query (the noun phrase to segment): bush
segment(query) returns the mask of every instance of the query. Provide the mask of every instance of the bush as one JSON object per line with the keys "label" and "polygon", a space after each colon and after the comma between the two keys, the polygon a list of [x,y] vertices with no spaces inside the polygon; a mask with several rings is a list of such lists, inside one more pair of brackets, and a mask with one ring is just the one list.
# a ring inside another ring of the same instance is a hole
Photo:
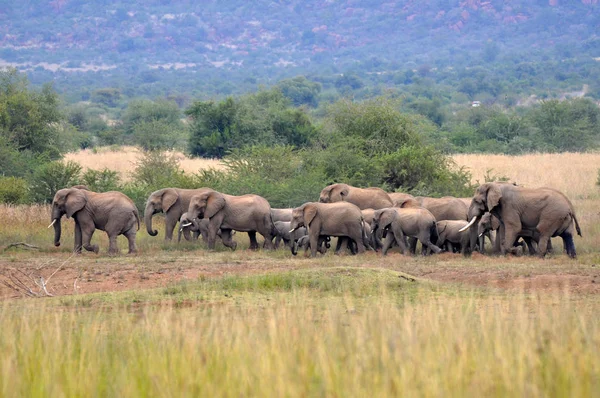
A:
{"label": "bush", "polygon": [[399,190],[417,195],[428,196],[441,196],[450,195],[460,197],[472,195],[474,188],[470,183],[471,177],[470,173],[463,168],[457,168],[456,164],[448,157],[430,147],[422,146],[404,146],[393,153],[383,156],[378,160],[381,165],[385,187],[393,191]]}
{"label": "bush", "polygon": [[103,192],[120,190],[120,178],[118,172],[106,168],[100,171],[91,169],[87,169],[81,178],[81,183],[87,186],[91,191],[98,192]]}
{"label": "bush", "polygon": [[11,177],[0,177],[0,203],[17,204],[21,204],[25,203],[27,199],[28,193],[27,181],[23,178]]}
{"label": "bush", "polygon": [[73,186],[80,183],[80,175],[82,168],[78,163],[71,161],[65,163],[62,161],[54,161],[43,165],[36,169],[31,179],[30,189],[32,201],[39,203],[51,203],[56,192],[60,189]]}

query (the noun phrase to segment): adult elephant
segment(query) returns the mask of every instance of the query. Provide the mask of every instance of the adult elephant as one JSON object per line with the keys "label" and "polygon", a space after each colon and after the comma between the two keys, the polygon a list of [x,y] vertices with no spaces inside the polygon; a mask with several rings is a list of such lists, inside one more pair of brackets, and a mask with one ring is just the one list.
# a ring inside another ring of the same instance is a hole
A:
{"label": "adult elephant", "polygon": [[348,202],[357,206],[361,209],[379,209],[393,206],[393,202],[387,193],[381,189],[376,187],[368,188],[359,188],[351,186],[347,184],[334,184],[326,187],[321,191],[319,201],[321,203],[325,203]]}
{"label": "adult elephant", "polygon": [[[501,240],[501,253],[513,252],[513,245],[520,233],[524,230],[539,234],[538,254],[543,257],[547,252],[548,242],[551,237],[559,236],[563,239],[564,247],[569,257],[576,258],[576,251],[573,238],[576,227],[577,233],[581,236],[580,228],[572,205],[568,198],[561,192],[551,188],[526,188],[510,184],[494,183],[485,183],[478,187],[472,200],[468,213],[471,220],[466,228],[470,227],[480,220],[487,210],[499,219],[501,223],[498,233]],[[477,240],[477,228],[470,228],[471,243]]]}
{"label": "adult elephant", "polygon": [[124,235],[129,241],[129,253],[136,253],[136,234],[139,229],[140,221],[137,209],[133,201],[123,193],[114,191],[102,193],[98,193],[74,187],[58,190],[53,199],[51,216],[52,222],[49,227],[54,226],[55,235],[54,240],[54,246],[60,246],[61,232],[61,217],[66,214],[67,218],[73,217],[75,224],[74,252],[81,253],[83,247],[88,251],[99,252],[98,245],[91,245],[91,239],[95,229],[105,231],[109,239],[109,254],[118,254],[117,235]]}
{"label": "adult elephant", "polygon": [[433,214],[437,221],[448,220],[467,220],[468,206],[461,199],[450,196],[440,198],[422,197],[415,197],[416,202],[422,207],[428,210]]}
{"label": "adult elephant", "polygon": [[[425,254],[428,248],[436,254],[442,251],[432,242],[437,241],[437,230],[436,221],[432,214],[427,210],[423,208],[394,208],[379,209],[375,212],[371,227],[374,234],[380,229],[384,232],[385,241],[382,250],[382,254],[386,255],[391,246],[396,243],[404,254],[409,254],[409,249],[406,240],[407,237],[415,238],[419,240],[423,247],[422,253]],[[412,246],[410,252],[414,254]]]}
{"label": "adult elephant", "polygon": [[414,196],[406,193],[396,192],[391,192],[393,193],[388,193],[393,203],[394,208],[395,207],[402,207],[403,203],[410,199],[414,199]]}
{"label": "adult elephant", "polygon": [[272,208],[271,211],[273,219],[273,222],[281,221],[284,222],[290,222],[292,218],[292,208]]}
{"label": "adult elephant", "polygon": [[261,196],[251,194],[239,196],[233,196],[212,190],[191,197],[187,215],[194,220],[198,220],[202,218],[209,219],[208,238],[208,249],[214,249],[218,230],[221,229],[221,237],[225,246],[235,249],[237,245],[231,238],[231,230],[249,233],[251,250],[258,249],[258,243],[256,239],[256,231],[265,237],[264,248],[273,249],[272,243],[274,227],[269,202]]}
{"label": "adult elephant", "polygon": [[319,237],[324,236],[346,237],[353,240],[356,244],[358,253],[362,253],[366,250],[363,241],[365,237],[363,227],[363,218],[360,209],[354,204],[345,202],[331,203],[326,203],[308,202],[299,207],[294,209],[291,224],[291,232],[298,228],[303,227],[307,228],[310,242],[311,254],[314,258],[317,252]]}
{"label": "adult elephant", "polygon": [[144,215],[144,220],[148,234],[155,237],[159,231],[152,229],[152,219],[154,214],[161,213],[165,213],[165,240],[172,240],[175,227],[180,218],[188,209],[192,196],[207,192],[214,191],[209,188],[187,189],[171,188],[164,188],[152,193],[147,200]]}

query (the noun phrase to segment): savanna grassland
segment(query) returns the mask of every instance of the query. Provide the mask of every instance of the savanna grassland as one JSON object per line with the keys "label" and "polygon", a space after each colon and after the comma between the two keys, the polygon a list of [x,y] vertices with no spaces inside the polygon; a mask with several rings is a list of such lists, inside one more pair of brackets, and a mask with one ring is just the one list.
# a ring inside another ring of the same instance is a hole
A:
{"label": "savanna grassland", "polygon": [[[202,244],[164,243],[161,219],[155,222],[160,236],[152,238],[142,229],[138,235],[139,255],[110,257],[106,254],[107,238],[101,231],[94,235],[102,253],[72,256],[73,221],[63,221],[63,246],[53,248],[48,206],[2,206],[1,246],[5,248],[0,255],[1,335],[0,394],[4,396],[182,396],[417,396],[595,396],[600,389],[600,190],[596,184],[600,153],[514,156],[455,155],[456,162],[471,169],[474,179],[483,182],[485,174],[508,177],[523,186],[554,186],[572,198],[584,235],[575,239],[579,258],[571,260],[559,252],[546,258],[443,255],[426,257],[405,257],[395,252],[384,258],[374,253],[357,256],[292,257],[288,251],[250,252],[246,236],[236,235],[242,249],[208,252]],[[25,242],[39,248],[5,247],[11,242]],[[125,238],[119,238],[122,251],[126,248]]]}

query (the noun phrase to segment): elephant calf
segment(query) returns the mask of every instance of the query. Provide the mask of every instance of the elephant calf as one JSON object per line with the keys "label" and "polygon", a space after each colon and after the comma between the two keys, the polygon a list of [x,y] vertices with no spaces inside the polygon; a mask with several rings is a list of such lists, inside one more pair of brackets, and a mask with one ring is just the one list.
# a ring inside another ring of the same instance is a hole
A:
{"label": "elephant calf", "polygon": [[[309,235],[304,235],[297,240],[292,243],[291,248],[291,253],[296,257],[299,248],[304,248],[304,255],[306,256],[308,252],[311,248],[310,243],[310,239]],[[320,235],[318,241],[318,246],[317,251],[322,254],[325,254],[330,247],[330,242],[331,238],[328,236]]]}
{"label": "elephant calf", "polygon": [[291,247],[293,243],[299,239],[307,234],[306,228],[302,227],[298,228],[292,232],[290,232],[291,226],[291,221],[274,221],[274,230],[275,242],[274,247],[277,249],[282,240],[283,240],[285,246]]}
{"label": "elephant calf", "polygon": [[446,246],[449,252],[454,252],[454,248],[456,248],[464,254],[468,253],[468,249],[470,242],[470,237],[469,233],[465,231],[461,232],[460,229],[464,227],[469,223],[465,220],[443,220],[437,222],[438,238],[436,244],[439,247]]}
{"label": "elephant calf", "polygon": [[[429,249],[435,253],[441,252],[441,249],[431,241],[437,241],[438,236],[436,222],[432,214],[427,210],[423,208],[389,208],[376,211],[373,218],[372,225],[373,234],[376,234],[378,229],[383,230],[385,239],[381,254],[386,255],[391,246],[396,243],[405,255],[410,251],[406,241],[407,237],[415,238],[419,240],[423,246],[423,255]],[[410,252],[414,255],[414,250],[411,246]]]}

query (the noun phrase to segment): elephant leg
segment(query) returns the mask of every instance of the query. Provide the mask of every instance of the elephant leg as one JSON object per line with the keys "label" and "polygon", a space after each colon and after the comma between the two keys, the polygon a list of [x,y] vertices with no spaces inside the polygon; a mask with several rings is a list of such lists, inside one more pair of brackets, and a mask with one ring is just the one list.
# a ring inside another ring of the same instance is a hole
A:
{"label": "elephant leg", "polygon": [[330,246],[329,242],[331,237],[322,235],[320,236],[319,237],[319,243],[318,252],[324,255],[327,251],[327,250]]}
{"label": "elephant leg", "polygon": [[237,242],[234,241],[232,237],[232,230],[228,229],[221,229],[221,237],[223,244],[227,247],[233,249],[231,250],[236,250],[237,246]]}
{"label": "elephant leg", "polygon": [[109,249],[108,251],[109,255],[115,255],[119,253],[119,251],[117,243],[117,235],[113,234],[109,234],[107,233],[109,240]]}
{"label": "elephant leg", "polygon": [[[281,235],[277,233],[274,245],[275,250],[276,249],[278,249],[281,242],[283,240]],[[284,243],[285,245],[285,242]]]}
{"label": "elephant leg", "polygon": [[414,255],[416,254],[416,250],[418,239],[413,237],[409,237],[408,242],[410,254]]}
{"label": "elephant leg", "polygon": [[137,231],[134,229],[128,231],[125,235],[128,240],[128,253],[131,254],[137,253],[136,240],[136,235]]}
{"label": "elephant leg", "polygon": [[319,248],[319,237],[318,233],[312,233],[312,230],[309,236],[309,242],[311,253],[311,257],[316,257],[318,246]]}
{"label": "elephant leg", "polygon": [[99,248],[98,245],[92,245],[91,243],[91,239],[95,230],[93,227],[89,228],[85,228],[85,226],[81,226],[82,240],[82,246],[88,251],[92,251],[97,254],[99,252]]}
{"label": "elephant leg", "polygon": [[[553,253],[554,251],[552,244],[551,238],[549,238],[548,241],[547,252],[549,253]],[[568,252],[567,246],[565,241],[563,239],[563,242],[564,250]]]}
{"label": "elephant leg", "polygon": [[573,233],[568,230],[564,232],[559,236],[563,239],[563,243],[565,250],[570,258],[574,259],[577,256],[573,238]]}
{"label": "elephant leg", "polygon": [[198,231],[194,231],[192,235],[192,237],[194,241],[198,240],[198,238],[200,234],[200,232]]}
{"label": "elephant leg", "polygon": [[442,251],[440,248],[431,242],[429,234],[424,234],[418,238],[422,245],[422,254],[425,255],[427,254],[427,249],[431,250],[433,253],[438,254]]}
{"label": "elephant leg", "polygon": [[394,234],[390,231],[388,231],[387,235],[383,244],[382,250],[382,254],[383,256],[387,255],[388,250],[391,248],[395,240]]}
{"label": "elephant leg", "polygon": [[180,215],[176,217],[175,217],[174,213],[167,213],[165,216],[165,240],[167,241],[171,241],[173,237],[173,232],[179,220]]}
{"label": "elephant leg", "polygon": [[346,252],[348,248],[348,238],[344,237],[338,237],[337,240],[336,248],[335,249],[335,254],[339,256],[342,252]]}
{"label": "elephant leg", "polygon": [[250,250],[258,250],[259,247],[258,242],[256,238],[256,231],[249,231],[248,234],[250,242]]}
{"label": "elephant leg", "polygon": [[[273,242],[273,237],[274,237],[272,232],[273,228],[272,226],[263,226],[258,232],[264,237],[263,248],[264,249],[268,250],[272,250],[274,249]],[[257,245],[258,247],[258,242]]]}
{"label": "elephant leg", "polygon": [[74,253],[76,253],[80,254],[82,250],[82,236],[81,227],[77,221],[75,224],[74,246]]}

